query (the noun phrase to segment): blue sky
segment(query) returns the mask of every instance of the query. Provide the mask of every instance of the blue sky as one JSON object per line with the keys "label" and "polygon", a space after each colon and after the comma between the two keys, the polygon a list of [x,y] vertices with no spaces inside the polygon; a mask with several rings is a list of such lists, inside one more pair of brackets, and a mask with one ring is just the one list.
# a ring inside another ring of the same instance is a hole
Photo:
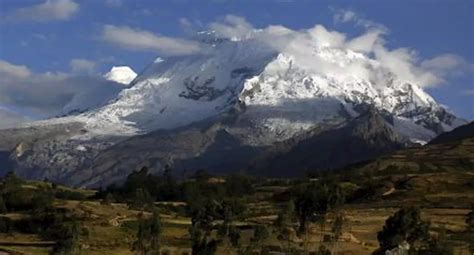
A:
{"label": "blue sky", "polygon": [[[336,30],[351,37],[362,33],[366,28],[356,23],[362,21],[370,22],[387,28],[386,47],[394,49],[401,47],[416,51],[416,57],[420,62],[442,56],[449,56],[456,61],[455,70],[435,69],[443,73],[444,83],[425,88],[436,100],[447,106],[458,115],[468,119],[474,119],[474,73],[474,1],[431,1],[427,0],[419,1],[283,1],[204,1],[100,0],[0,0],[0,61],[7,62],[9,70],[14,69],[22,77],[22,71],[40,75],[69,76],[74,73],[84,75],[96,75],[105,73],[114,65],[130,65],[137,73],[158,56],[165,55],[164,50],[142,45],[126,45],[127,42],[114,43],[114,38],[105,38],[106,28],[126,28],[168,38],[183,38],[183,47],[187,47],[185,39],[191,36],[189,30],[195,31],[207,28],[211,23],[222,19],[229,14],[245,18],[254,28],[263,28],[269,25],[281,25],[295,30],[312,27],[320,23],[330,30]],[[42,102],[34,102],[28,110],[20,104],[27,101],[17,91],[13,99],[8,97],[4,91],[13,91],[4,87],[0,96],[0,106],[25,112],[31,115],[40,115],[48,110],[36,112],[30,108],[41,106]],[[337,22],[334,15],[342,10],[354,13],[358,16],[350,22]],[[55,106],[63,104],[65,100],[56,98],[74,92],[79,88],[68,88],[66,92],[55,97]]]}

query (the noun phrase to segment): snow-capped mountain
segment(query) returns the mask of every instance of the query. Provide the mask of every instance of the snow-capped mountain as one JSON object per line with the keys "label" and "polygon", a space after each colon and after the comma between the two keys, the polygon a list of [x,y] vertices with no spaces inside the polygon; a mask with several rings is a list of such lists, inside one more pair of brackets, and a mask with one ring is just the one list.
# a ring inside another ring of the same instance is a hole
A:
{"label": "snow-capped mountain", "polygon": [[[389,136],[379,140],[394,143],[386,148],[398,148],[407,140],[426,142],[441,132],[448,131],[464,123],[437,103],[412,78],[400,76],[369,54],[346,47],[338,47],[316,41],[307,42],[303,48],[293,42],[281,47],[263,43],[258,39],[218,39],[210,32],[207,39],[200,40],[213,49],[202,54],[162,59],[158,58],[136,77],[126,68],[113,68],[106,78],[125,83],[133,80],[132,84],[124,89],[113,99],[95,109],[90,108],[82,113],[35,123],[21,131],[6,131],[0,134],[7,138],[0,148],[14,150],[11,157],[20,173],[29,177],[50,179],[76,185],[104,185],[125,177],[130,170],[146,164],[156,171],[168,164],[183,169],[198,166],[230,169],[230,161],[242,167],[267,149],[290,140],[284,148],[324,131],[347,125],[371,109],[380,114],[375,125],[381,129],[377,136]],[[370,151],[377,151],[377,147],[371,147]],[[358,134],[358,139],[366,136]]]}
{"label": "snow-capped mountain", "polygon": [[[357,106],[361,104],[371,105],[392,117],[391,123],[397,131],[413,139],[427,141],[440,132],[447,131],[463,123],[438,104],[416,84],[397,76],[384,68],[380,63],[363,54],[348,49],[314,46],[311,52],[300,54],[275,50],[256,41],[220,41],[212,46],[215,48],[213,54],[172,58],[165,60],[160,58],[155,61],[136,79],[132,87],[121,92],[116,100],[99,109],[85,113],[80,119],[87,123],[88,129],[101,133],[108,130],[114,133],[132,134],[145,133],[158,129],[173,129],[226,112],[238,105],[246,107],[242,116],[248,119],[259,130],[263,130],[260,134],[267,137],[259,140],[266,143],[288,139],[300,131],[307,130],[321,123],[340,122],[358,115]],[[337,73],[321,73],[316,64],[323,61],[340,69],[351,68],[354,63],[366,66],[373,72],[368,75],[361,76]]]}
{"label": "snow-capped mountain", "polygon": [[133,70],[133,69],[127,66],[113,66],[109,72],[104,75],[104,76],[107,80],[116,82],[121,84],[128,85],[135,79],[137,75]]}

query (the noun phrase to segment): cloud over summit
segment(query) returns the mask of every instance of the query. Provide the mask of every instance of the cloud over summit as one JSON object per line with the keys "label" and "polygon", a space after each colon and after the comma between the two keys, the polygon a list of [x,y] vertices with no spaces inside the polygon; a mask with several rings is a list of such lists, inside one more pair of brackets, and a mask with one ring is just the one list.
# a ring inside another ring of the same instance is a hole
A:
{"label": "cloud over summit", "polygon": [[369,80],[377,80],[373,73],[373,68],[364,61],[355,60],[350,63],[342,64],[334,60],[324,59],[312,53],[316,50],[325,48],[329,50],[334,49],[363,55],[386,72],[395,74],[399,78],[408,82],[414,83],[421,87],[433,87],[444,83],[446,77],[462,70],[472,72],[473,64],[468,62],[461,57],[453,54],[444,54],[429,60],[420,59],[416,51],[409,48],[400,48],[390,49],[386,45],[388,30],[385,26],[361,17],[353,11],[342,10],[336,10],[334,18],[337,22],[353,22],[357,26],[364,28],[364,32],[358,36],[350,38],[345,34],[334,30],[330,30],[326,26],[319,24],[307,29],[295,30],[279,25],[262,28],[255,28],[245,18],[227,14],[221,21],[210,23],[208,29],[213,31],[219,36],[233,41],[244,40],[256,40],[280,52],[295,56],[304,68],[313,68],[322,74],[351,75]]}
{"label": "cloud over summit", "polygon": [[[281,25],[272,25],[262,28],[256,28],[243,17],[232,15],[227,15],[202,27],[207,31],[212,32],[213,36],[231,41],[254,40],[277,51],[296,56],[303,67],[316,67],[321,74],[351,75],[370,80],[375,80],[383,74],[373,74],[373,69],[364,62],[356,61],[344,65],[323,59],[311,53],[316,49],[324,48],[331,49],[337,49],[363,55],[379,64],[385,72],[394,74],[401,79],[418,85],[422,87],[433,87],[445,83],[447,77],[460,70],[472,70],[472,65],[459,56],[448,54],[437,56],[430,60],[419,59],[418,55],[415,50],[408,48],[389,49],[386,45],[389,30],[383,25],[369,20],[350,10],[333,10],[335,23],[344,23],[351,22],[356,26],[363,28],[363,32],[358,36],[350,38],[344,33],[329,29],[320,23],[306,29],[294,30]],[[101,37],[105,41],[126,49],[150,51],[155,52],[163,56],[177,56],[199,54],[208,54],[213,52],[211,45],[203,43],[192,36],[187,39],[159,35],[149,31],[124,26],[104,25]],[[179,22],[186,31],[195,31],[193,24],[183,17]]]}
{"label": "cloud over summit", "polygon": [[201,52],[202,47],[198,42],[189,40],[164,36],[158,35],[151,32],[124,26],[104,25],[101,37],[105,41],[124,48],[135,50],[145,50],[158,52],[164,55],[188,55]]}

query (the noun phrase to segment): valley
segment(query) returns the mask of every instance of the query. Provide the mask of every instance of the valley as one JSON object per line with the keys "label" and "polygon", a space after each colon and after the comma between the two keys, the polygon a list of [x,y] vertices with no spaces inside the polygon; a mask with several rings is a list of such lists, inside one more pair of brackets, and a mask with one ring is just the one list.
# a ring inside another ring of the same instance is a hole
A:
{"label": "valley", "polygon": [[[65,224],[71,220],[80,226],[79,230],[71,237],[74,241],[70,251],[82,254],[134,254],[133,249],[141,222],[156,213],[160,219],[159,246],[162,254],[193,254],[194,241],[191,229],[196,228],[206,234],[206,239],[216,241],[216,254],[316,254],[321,244],[334,254],[371,254],[379,248],[377,233],[381,231],[387,219],[401,208],[419,208],[422,222],[429,222],[429,236],[444,248],[441,254],[471,254],[474,248],[473,230],[469,219],[473,213],[474,195],[473,138],[463,138],[397,152],[360,165],[334,171],[318,172],[305,178],[291,179],[271,179],[238,174],[223,176],[213,176],[203,171],[197,173],[194,177],[183,182],[174,180],[169,173],[154,177],[145,169],[133,172],[122,186],[111,186],[102,190],[72,189],[37,181],[14,181],[16,177],[8,176],[2,180],[2,197],[5,204],[10,207],[7,199],[12,183],[21,183],[21,189],[54,194],[49,209],[16,210],[1,214],[0,250],[12,254],[47,254],[58,245],[58,240],[23,229],[18,222],[35,216],[31,213],[51,210],[63,215]],[[322,187],[335,188],[342,200],[327,208],[322,217],[308,221],[306,233],[299,230],[301,223],[298,219],[298,201],[309,194],[311,189],[318,190]],[[224,226],[231,232],[221,232]],[[335,221],[341,222],[335,230]],[[195,214],[203,209],[204,215]],[[231,210],[232,214],[225,214],[225,210]],[[424,247],[420,238],[419,248]]]}

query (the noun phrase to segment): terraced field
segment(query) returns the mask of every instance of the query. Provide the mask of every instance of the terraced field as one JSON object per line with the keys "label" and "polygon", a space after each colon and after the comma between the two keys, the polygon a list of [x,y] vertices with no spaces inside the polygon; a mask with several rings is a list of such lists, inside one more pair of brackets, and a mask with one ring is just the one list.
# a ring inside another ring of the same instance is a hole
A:
{"label": "terraced field", "polygon": [[[256,226],[265,226],[270,234],[248,253],[241,253],[226,240],[219,243],[216,254],[257,254],[264,249],[267,253],[260,254],[286,254],[288,250],[302,251],[305,246],[313,253],[322,244],[330,248],[333,254],[372,254],[379,246],[377,234],[382,228],[386,219],[402,207],[415,206],[420,208],[422,219],[430,222],[430,236],[443,236],[455,255],[471,255],[474,248],[474,233],[468,229],[466,220],[474,201],[474,139],[471,138],[448,143],[431,145],[400,151],[365,164],[342,171],[336,171],[329,176],[298,180],[283,179],[261,180],[253,184],[254,194],[237,196],[244,204],[244,212],[242,217],[231,224],[241,232],[240,247],[249,246]],[[150,217],[150,212],[130,209],[130,205],[123,203],[109,203],[93,197],[95,190],[79,190],[63,187],[55,187],[66,195],[70,193],[76,194],[75,200],[56,198],[53,206],[59,210],[67,212],[80,220],[83,231],[79,241],[81,254],[134,254],[131,250],[132,244],[136,239],[139,219]],[[283,239],[274,222],[289,200],[289,195],[294,187],[320,181],[323,177],[337,180],[337,184],[348,194],[345,204],[334,210],[330,210],[324,222],[310,224],[307,232],[303,235],[296,232],[297,225],[287,229],[288,237]],[[191,254],[191,243],[189,231],[191,220],[186,212],[188,206],[184,201],[156,202],[153,206],[159,210],[163,229],[161,240],[162,254]],[[37,235],[12,232],[0,235],[0,254],[48,254],[57,241],[41,238]],[[344,220],[341,237],[336,241],[330,241],[331,230],[336,214],[343,214]],[[51,184],[36,181],[24,183],[22,187],[33,192],[51,188]],[[33,216],[30,212],[18,212],[0,215],[14,222]],[[212,178],[208,180],[210,185],[221,185],[226,181],[221,178]],[[212,235],[217,235],[217,229],[213,229]],[[76,198],[79,193],[83,198]],[[368,181],[373,184],[367,186]],[[223,223],[216,221],[216,225]]]}

